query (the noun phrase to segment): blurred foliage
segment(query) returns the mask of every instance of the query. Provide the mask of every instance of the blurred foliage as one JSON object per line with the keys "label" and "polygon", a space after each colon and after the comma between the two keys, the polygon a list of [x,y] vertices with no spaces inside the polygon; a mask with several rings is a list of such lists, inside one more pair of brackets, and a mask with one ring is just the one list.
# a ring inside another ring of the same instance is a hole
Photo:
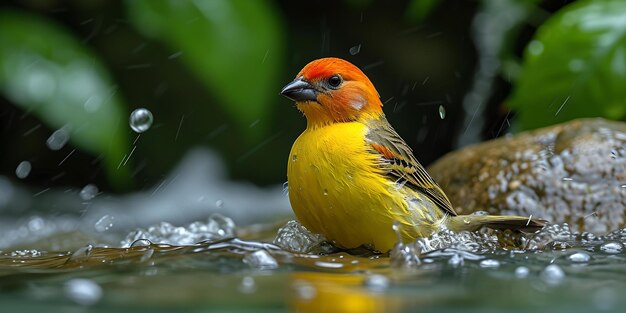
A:
{"label": "blurred foliage", "polygon": [[407,11],[407,19],[414,21],[421,22],[430,15],[433,10],[440,4],[440,0],[412,0],[409,4]]}
{"label": "blurred foliage", "polygon": [[128,149],[127,134],[128,117],[124,104],[117,93],[117,88],[113,85],[107,72],[95,55],[78,40],[70,35],[65,29],[42,17],[11,11],[0,12],[0,87],[7,97],[54,128],[62,128],[69,133],[70,142],[79,148],[104,158],[110,179],[117,185],[126,185],[129,181],[130,175],[126,168],[118,166]]}
{"label": "blurred foliage", "polygon": [[597,116],[613,119],[625,119],[626,113],[626,47],[626,2],[621,0],[588,0],[574,3],[562,9],[541,26],[526,49],[521,73],[515,85],[515,89],[508,103],[510,107],[519,111],[518,125],[522,130],[546,126],[580,117],[593,117]]}
{"label": "blurred foliage", "polygon": [[256,121],[267,117],[276,96],[276,90],[272,89],[273,83],[277,80],[283,58],[282,30],[277,17],[267,1],[234,1],[224,0],[202,1],[142,0],[132,0],[126,2],[131,22],[146,36],[165,42],[172,50],[173,55],[178,55],[191,71],[196,74],[217,97],[217,103],[235,119],[245,134],[261,137],[268,134],[258,127],[252,131],[249,126]]}
{"label": "blurred foliage", "polygon": [[[310,60],[328,56],[342,57],[359,66],[374,81],[385,107],[387,117],[425,166],[453,148],[460,135],[491,127],[493,131],[478,140],[506,133],[510,118],[517,119],[522,130],[582,116],[625,117],[624,72],[624,3],[619,1],[580,1],[568,7],[566,0],[482,0],[478,1],[422,0],[385,1],[357,0],[309,2],[282,1],[190,1],[142,0],[114,1],[10,0],[0,5],[0,91],[0,138],[5,149],[0,149],[0,174],[14,177],[15,166],[26,159],[33,163],[33,172],[24,183],[45,186],[97,184],[104,191],[117,184],[97,173],[102,162],[119,179],[128,171],[137,188],[153,188],[190,148],[199,145],[217,149],[227,164],[231,177],[263,184],[284,183],[288,149],[306,124],[291,102],[277,93]],[[143,106],[154,113],[154,126],[129,144],[128,111]],[[71,144],[59,151],[51,151],[44,145],[51,132],[71,124]],[[61,168],[57,163],[69,153],[75,153]],[[506,98],[518,115],[502,106]],[[445,107],[446,117],[440,118],[438,107]],[[475,90],[485,91],[477,101]],[[525,48],[524,63],[519,61]]]}

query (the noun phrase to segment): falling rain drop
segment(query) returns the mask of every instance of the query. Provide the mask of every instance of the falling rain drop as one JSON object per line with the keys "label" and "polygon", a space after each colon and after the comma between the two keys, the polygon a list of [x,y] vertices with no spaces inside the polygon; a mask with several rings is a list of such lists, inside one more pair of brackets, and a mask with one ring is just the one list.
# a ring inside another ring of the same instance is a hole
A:
{"label": "falling rain drop", "polygon": [[144,108],[138,108],[131,113],[129,120],[130,127],[137,133],[142,133],[148,130],[151,126],[153,122],[153,117],[152,113],[148,110]]}
{"label": "falling rain drop", "polygon": [[51,136],[46,140],[46,144],[49,149],[56,151],[62,149],[68,141],[70,136],[68,131],[66,127],[62,127],[51,134]]}
{"label": "falling rain drop", "polygon": [[224,207],[224,201],[222,200],[217,200],[215,204],[217,208],[221,209],[222,208]]}
{"label": "falling rain drop", "polygon": [[361,48],[361,44],[354,46],[349,49],[349,52],[351,55],[355,55],[359,53]]}
{"label": "falling rain drop", "polygon": [[82,200],[87,201],[91,200],[92,199],[97,195],[98,191],[98,187],[93,184],[87,184],[87,185],[83,187],[79,194]]}
{"label": "falling rain drop", "polygon": [[15,171],[17,177],[21,179],[23,179],[27,177],[29,175],[32,168],[31,163],[28,161],[23,161],[21,162],[20,162]]}
{"label": "falling rain drop", "polygon": [[104,215],[96,222],[94,226],[97,232],[104,232],[110,229],[114,224],[114,217],[109,215]]}
{"label": "falling rain drop", "polygon": [[445,109],[443,105],[440,105],[439,108],[439,115],[442,120],[445,119],[446,113]]}

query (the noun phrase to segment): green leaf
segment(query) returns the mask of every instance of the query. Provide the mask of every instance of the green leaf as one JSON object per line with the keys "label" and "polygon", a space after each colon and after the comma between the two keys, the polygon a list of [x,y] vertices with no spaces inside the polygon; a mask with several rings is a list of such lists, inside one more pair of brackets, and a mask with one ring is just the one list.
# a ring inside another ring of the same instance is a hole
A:
{"label": "green leaf", "polygon": [[564,8],[551,18],[537,31],[534,40],[530,42],[525,51],[525,63],[512,96],[508,104],[519,112],[518,122],[521,129],[531,129],[549,125],[581,117],[603,117],[613,119],[623,119],[626,115],[626,17],[626,1],[618,0],[597,0],[593,1],[579,1]]}
{"label": "green leaf", "polygon": [[[134,0],[126,2],[131,22],[145,35],[164,42],[176,53],[181,53],[180,57],[190,70],[196,74],[218,99],[218,104],[236,120],[243,131],[250,133],[250,124],[267,116],[272,105],[278,100],[277,93],[280,86],[276,86],[280,65],[284,60],[282,35],[278,17],[272,6],[267,1],[227,0],[200,1],[149,0]],[[258,126],[253,130],[258,135]]]}
{"label": "green leaf", "polygon": [[440,0],[412,0],[409,4],[406,14],[409,20],[416,22],[423,22],[436,8],[440,4]]}
{"label": "green leaf", "polygon": [[103,155],[113,184],[120,186],[129,182],[129,175],[126,169],[117,167],[127,149],[128,118],[118,94],[107,73],[96,57],[78,40],[61,27],[41,17],[13,11],[1,11],[0,16],[0,89],[9,100],[35,115],[52,128],[63,128],[70,133],[70,142],[78,148],[96,155]]}

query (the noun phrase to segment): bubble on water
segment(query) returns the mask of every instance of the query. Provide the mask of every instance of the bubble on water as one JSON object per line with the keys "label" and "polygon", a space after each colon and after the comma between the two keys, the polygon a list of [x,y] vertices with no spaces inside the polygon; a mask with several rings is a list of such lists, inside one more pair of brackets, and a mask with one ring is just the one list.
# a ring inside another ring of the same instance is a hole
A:
{"label": "bubble on water", "polygon": [[498,260],[490,259],[484,259],[486,260],[482,260],[479,265],[483,268],[497,268],[500,266],[500,262]]}
{"label": "bubble on water", "polygon": [[439,115],[442,120],[445,119],[446,113],[445,107],[442,105],[440,105],[439,108]]}
{"label": "bubble on water", "polygon": [[70,280],[66,282],[64,288],[66,296],[73,301],[79,304],[84,305],[91,305],[97,303],[101,299],[103,292],[101,287],[96,283],[92,280],[88,279],[76,278]]}
{"label": "bubble on water", "polygon": [[11,253],[7,254],[12,257],[38,257],[43,255],[41,251],[34,249],[28,249],[24,250],[20,250],[12,251]]}
{"label": "bubble on water", "polygon": [[273,269],[278,268],[278,263],[267,251],[263,250],[259,250],[247,255],[243,258],[243,262],[254,268],[259,269]]}
{"label": "bubble on water", "polygon": [[254,278],[253,278],[249,276],[244,276],[240,284],[238,289],[241,293],[248,294],[252,293],[256,291],[256,284]]}
{"label": "bubble on water", "polygon": [[144,239],[137,239],[129,246],[132,247],[147,247],[151,245],[152,245],[152,241],[151,243],[150,240]]}
{"label": "bubble on water", "polygon": [[524,266],[520,266],[515,269],[515,277],[521,279],[528,277],[530,272],[529,268],[528,268]]}
{"label": "bubble on water", "polygon": [[584,252],[577,252],[568,256],[568,260],[573,263],[587,263],[589,262],[591,258],[590,255]]}
{"label": "bubble on water", "polygon": [[610,254],[616,254],[621,253],[623,249],[623,245],[621,243],[615,242],[609,242],[601,245],[600,248],[603,252]]}
{"label": "bubble on water", "polygon": [[93,184],[88,184],[82,188],[79,194],[82,200],[87,201],[91,200],[92,199],[97,195],[99,191],[97,186]]}
{"label": "bubble on water", "polygon": [[153,122],[153,117],[152,113],[148,110],[144,108],[138,108],[131,113],[129,120],[130,127],[137,133],[142,133],[148,130],[151,126]]}
{"label": "bubble on water", "polygon": [[215,204],[217,208],[221,209],[222,208],[224,207],[224,201],[222,200],[217,200]]}
{"label": "bubble on water", "polygon": [[71,255],[70,260],[74,262],[83,262],[87,260],[90,257],[94,247],[90,244],[87,245],[78,249]]}
{"label": "bubble on water", "polygon": [[378,274],[374,274],[366,277],[363,282],[363,285],[369,289],[373,291],[380,292],[382,292],[389,288],[390,284],[390,282],[389,278],[383,275]]}
{"label": "bubble on water", "polygon": [[318,246],[325,240],[323,236],[311,232],[295,220],[291,220],[278,230],[277,235],[273,242],[273,243],[286,250],[294,252],[306,253]]}
{"label": "bubble on water", "polygon": [[554,286],[559,284],[564,280],[565,276],[565,274],[563,270],[558,265],[554,264],[550,264],[542,271],[540,275],[542,279],[546,284]]}
{"label": "bubble on water", "polygon": [[361,44],[359,44],[354,46],[349,49],[349,53],[352,55],[355,55],[359,53],[361,48]]}
{"label": "bubble on water", "polygon": [[184,227],[177,227],[167,222],[163,222],[149,227],[147,229],[139,228],[129,233],[121,243],[122,247],[128,247],[133,244],[137,244],[138,240],[146,240],[142,242],[146,244],[149,242],[176,245],[189,245],[204,241],[212,241],[234,237],[236,227],[233,221],[229,218],[216,213],[211,215],[206,222],[196,221]]}
{"label": "bubble on water", "polygon": [[115,220],[114,216],[108,215],[104,215],[96,222],[94,226],[97,232],[103,232],[107,231],[114,226],[114,220]]}
{"label": "bubble on water", "polygon": [[21,179],[23,179],[27,177],[30,173],[32,169],[32,164],[28,161],[23,161],[18,164],[18,165],[15,171],[16,176]]}
{"label": "bubble on water", "polygon": [[62,127],[51,134],[47,140],[46,139],[46,144],[49,149],[56,151],[61,149],[66,145],[69,140],[70,136],[69,131],[67,127]]}

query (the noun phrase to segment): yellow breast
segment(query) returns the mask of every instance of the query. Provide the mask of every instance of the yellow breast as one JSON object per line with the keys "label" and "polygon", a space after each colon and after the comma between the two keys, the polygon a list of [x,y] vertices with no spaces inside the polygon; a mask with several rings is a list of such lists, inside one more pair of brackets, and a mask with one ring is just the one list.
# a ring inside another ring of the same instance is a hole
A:
{"label": "yellow breast", "polygon": [[292,148],[288,164],[288,180],[289,196],[292,207],[299,221],[311,231],[322,234],[342,247],[353,248],[365,244],[369,244],[382,251],[386,251],[392,248],[397,239],[391,227],[398,215],[408,215],[405,197],[398,192],[393,182],[386,179],[378,164],[379,156],[370,152],[365,140],[366,126],[358,121],[348,123],[337,123],[314,129],[308,129],[297,139]]}

